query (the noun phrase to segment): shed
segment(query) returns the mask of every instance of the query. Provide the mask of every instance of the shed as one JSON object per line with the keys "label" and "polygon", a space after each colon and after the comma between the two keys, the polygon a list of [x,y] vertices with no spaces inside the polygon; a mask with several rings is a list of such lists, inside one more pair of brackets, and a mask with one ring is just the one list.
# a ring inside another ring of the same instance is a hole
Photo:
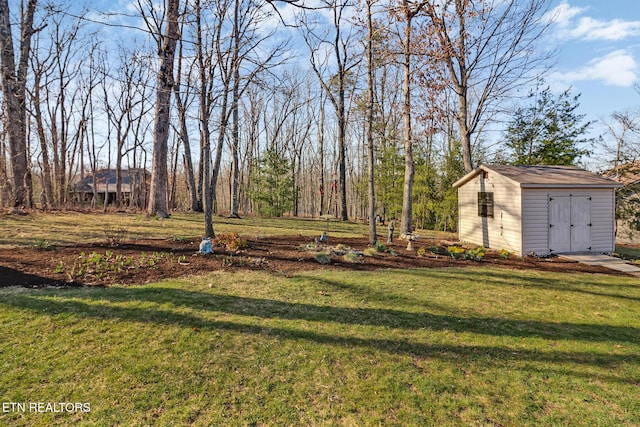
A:
{"label": "shed", "polygon": [[533,253],[540,256],[564,253],[591,252],[613,252],[615,247],[615,189],[622,185],[612,180],[573,166],[534,166],[482,165],[452,184],[458,189],[459,221],[459,240],[495,249],[505,249],[520,256]]}

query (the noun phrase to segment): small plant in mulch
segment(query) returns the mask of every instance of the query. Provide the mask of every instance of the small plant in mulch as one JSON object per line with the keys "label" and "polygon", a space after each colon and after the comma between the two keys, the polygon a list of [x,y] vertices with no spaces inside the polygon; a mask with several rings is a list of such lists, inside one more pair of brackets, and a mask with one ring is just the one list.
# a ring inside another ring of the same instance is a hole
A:
{"label": "small plant in mulch", "polygon": [[469,260],[482,261],[484,258],[486,254],[486,250],[484,247],[480,246],[478,248],[466,250],[464,253],[465,259]]}
{"label": "small plant in mulch", "polygon": [[383,243],[377,242],[376,243],[375,248],[377,252],[385,252],[387,251],[387,247]]}
{"label": "small plant in mulch", "polygon": [[508,250],[504,249],[502,249],[499,251],[499,255],[501,259],[509,259],[509,258],[511,254]]}
{"label": "small plant in mulch", "polygon": [[350,251],[343,255],[343,260],[348,263],[359,263],[363,262],[359,255],[356,252]]}
{"label": "small plant in mulch", "polygon": [[76,261],[71,266],[65,265],[61,260],[56,266],[53,272],[57,274],[61,274],[66,273],[67,277],[72,281],[79,279],[88,279],[93,278],[102,279],[123,273],[128,270],[134,269],[154,267],[163,259],[165,255],[157,252],[150,254],[143,252],[138,257],[132,256],[117,255],[112,252],[107,250],[104,254],[94,251],[88,254],[83,251]]}
{"label": "small plant in mulch", "polygon": [[379,252],[376,247],[367,247],[363,252],[364,255],[370,257],[377,257]]}
{"label": "small plant in mulch", "polygon": [[418,247],[416,251],[417,256],[424,257],[426,253],[426,249],[423,247]]}
{"label": "small plant in mulch", "polygon": [[327,265],[331,263],[331,259],[330,256],[325,253],[320,253],[315,256],[315,260],[319,263],[325,265]]}
{"label": "small plant in mulch", "polygon": [[433,254],[438,255],[440,250],[438,246],[436,245],[432,245],[430,248],[430,252]]}
{"label": "small plant in mulch", "polygon": [[461,247],[457,246],[448,246],[447,249],[447,254],[451,256],[454,259],[460,259],[463,255],[465,253],[465,249]]}
{"label": "small plant in mulch", "polygon": [[223,246],[228,251],[236,251],[247,248],[248,244],[246,239],[241,238],[237,232],[231,232],[233,233],[220,234],[216,235],[212,242],[214,246]]}

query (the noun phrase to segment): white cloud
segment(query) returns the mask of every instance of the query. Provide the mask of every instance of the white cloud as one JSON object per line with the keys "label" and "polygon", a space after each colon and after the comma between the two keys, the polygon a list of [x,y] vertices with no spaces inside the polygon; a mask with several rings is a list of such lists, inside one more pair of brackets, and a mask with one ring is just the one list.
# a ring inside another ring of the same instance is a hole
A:
{"label": "white cloud", "polygon": [[614,41],[640,35],[640,21],[627,21],[620,19],[614,19],[607,21],[594,18],[587,16],[581,16],[589,9],[572,6],[564,1],[550,12],[546,17],[555,25],[556,37],[563,39],[604,40]]}
{"label": "white cloud", "polygon": [[638,67],[634,59],[629,53],[624,50],[616,50],[602,57],[596,58],[589,62],[586,66],[574,71],[564,72],[554,72],[549,76],[549,80],[555,86],[566,86],[578,81],[598,81],[610,86],[631,87],[637,80]]}
{"label": "white cloud", "polygon": [[560,27],[565,28],[569,27],[573,18],[581,14],[587,8],[582,8],[570,6],[567,2],[563,2],[547,14],[547,20],[552,22]]}

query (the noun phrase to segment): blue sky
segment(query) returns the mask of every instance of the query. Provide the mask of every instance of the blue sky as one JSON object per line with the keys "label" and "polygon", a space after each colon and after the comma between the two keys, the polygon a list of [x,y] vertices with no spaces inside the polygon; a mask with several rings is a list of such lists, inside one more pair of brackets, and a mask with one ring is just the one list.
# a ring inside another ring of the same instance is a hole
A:
{"label": "blue sky", "polygon": [[[640,75],[640,3],[636,0],[559,0],[554,3],[555,21],[551,28],[551,43],[557,43],[559,50],[556,64],[546,82],[559,91],[572,87],[574,93],[581,93],[579,111],[587,116],[588,120],[606,120],[613,112],[640,107],[640,96],[633,87]],[[593,128],[593,132],[602,133],[603,123],[596,123]]]}
{"label": "blue sky", "polygon": [[[586,120],[593,121],[590,134],[595,137],[607,133],[603,121],[610,120],[611,113],[640,108],[640,95],[634,88],[640,77],[640,0],[552,0],[552,15],[554,20],[549,29],[548,37],[543,44],[550,48],[557,48],[558,52],[555,64],[545,80],[558,94],[571,86],[573,94],[581,94],[578,113],[586,115]],[[131,0],[95,0],[91,3],[96,10],[110,10],[137,15]],[[135,35],[140,36],[136,30],[113,27],[103,29],[115,39]],[[586,166],[595,169],[601,169],[608,158],[598,151],[591,159],[586,159]],[[292,13],[293,7],[283,7],[280,12],[287,17]],[[123,16],[114,17],[115,21],[128,21]]]}

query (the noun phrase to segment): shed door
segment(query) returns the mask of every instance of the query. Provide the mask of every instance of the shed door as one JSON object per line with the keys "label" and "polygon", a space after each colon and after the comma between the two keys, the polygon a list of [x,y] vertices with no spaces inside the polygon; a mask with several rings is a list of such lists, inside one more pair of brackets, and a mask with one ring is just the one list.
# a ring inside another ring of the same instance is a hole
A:
{"label": "shed door", "polygon": [[549,198],[549,251],[555,253],[578,252],[591,251],[591,197],[587,196],[570,196],[553,196]]}
{"label": "shed door", "polygon": [[557,197],[549,197],[549,250],[554,253],[571,252],[571,197],[567,196]]}
{"label": "shed door", "polygon": [[587,196],[573,196],[571,199],[571,252],[583,252],[591,250],[591,197]]}

